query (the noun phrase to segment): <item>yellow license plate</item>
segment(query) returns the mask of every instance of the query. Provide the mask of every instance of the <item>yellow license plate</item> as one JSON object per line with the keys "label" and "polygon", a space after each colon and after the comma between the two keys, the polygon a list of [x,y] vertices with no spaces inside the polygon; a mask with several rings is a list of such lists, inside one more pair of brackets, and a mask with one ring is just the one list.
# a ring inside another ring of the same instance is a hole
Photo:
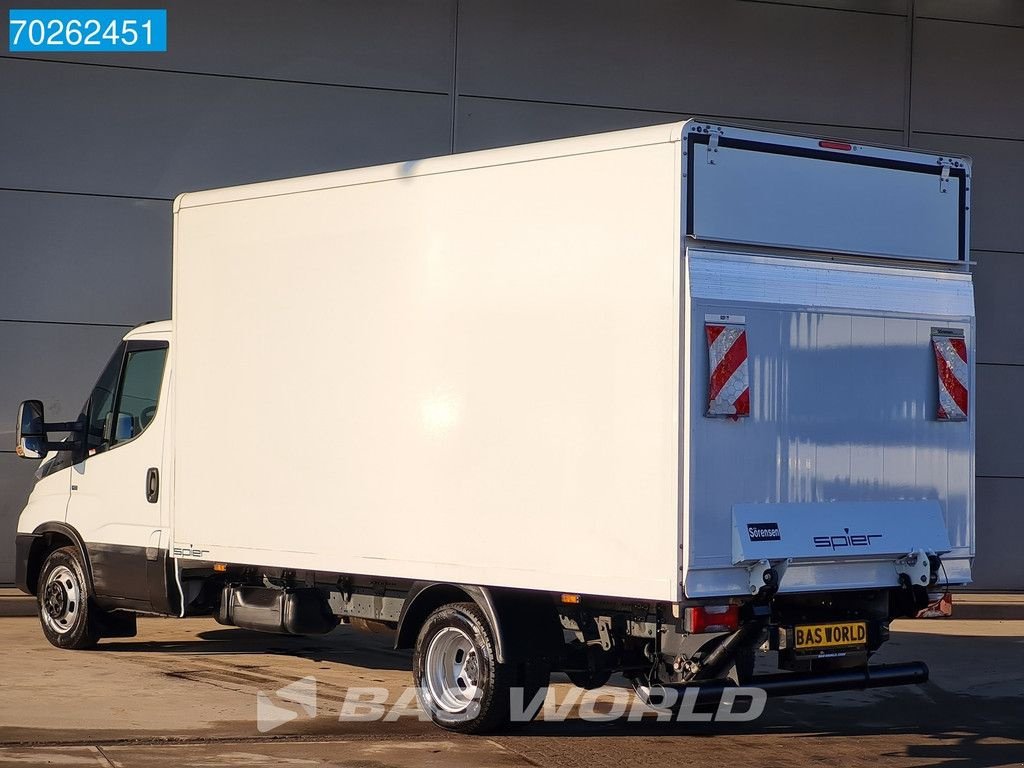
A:
{"label": "yellow license plate", "polygon": [[794,649],[809,649],[866,645],[867,639],[866,623],[862,622],[851,622],[849,623],[839,623],[798,626],[794,628]]}

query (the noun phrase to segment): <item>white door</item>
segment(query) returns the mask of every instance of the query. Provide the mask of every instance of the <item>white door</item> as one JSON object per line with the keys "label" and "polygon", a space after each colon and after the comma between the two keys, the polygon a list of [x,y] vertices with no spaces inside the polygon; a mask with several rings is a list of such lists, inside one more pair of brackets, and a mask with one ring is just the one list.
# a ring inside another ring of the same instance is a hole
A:
{"label": "white door", "polygon": [[73,467],[67,521],[82,536],[89,554],[97,600],[102,605],[141,609],[158,609],[166,600],[164,573],[168,534],[161,518],[161,480],[165,410],[159,401],[167,378],[167,340],[131,340],[121,344],[95,386],[85,410],[86,416],[84,459]]}

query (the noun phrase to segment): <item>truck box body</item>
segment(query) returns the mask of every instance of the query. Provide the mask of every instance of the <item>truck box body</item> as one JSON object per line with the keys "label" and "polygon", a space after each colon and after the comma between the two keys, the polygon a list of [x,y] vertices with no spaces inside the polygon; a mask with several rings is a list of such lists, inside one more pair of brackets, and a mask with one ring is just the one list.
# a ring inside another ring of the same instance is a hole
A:
{"label": "truck box body", "polygon": [[[967,351],[961,385],[973,394],[974,312],[968,262],[969,165],[963,159],[857,146],[691,122],[184,195],[175,202],[171,430],[173,446],[172,544],[181,564],[189,559],[663,601],[749,593],[757,563],[783,564],[782,593],[896,585],[898,559],[918,550],[941,555],[948,583],[969,582],[974,542],[974,402],[959,419],[937,417],[941,391],[935,339],[962,338]],[[750,414],[709,414],[713,336],[722,329],[746,342],[729,364],[744,364]]]}
{"label": "truck box body", "polygon": [[598,137],[183,196],[174,222],[175,456],[174,545],[204,551],[203,558],[414,579],[671,599],[679,593],[679,502],[680,156],[669,127],[618,137]]}

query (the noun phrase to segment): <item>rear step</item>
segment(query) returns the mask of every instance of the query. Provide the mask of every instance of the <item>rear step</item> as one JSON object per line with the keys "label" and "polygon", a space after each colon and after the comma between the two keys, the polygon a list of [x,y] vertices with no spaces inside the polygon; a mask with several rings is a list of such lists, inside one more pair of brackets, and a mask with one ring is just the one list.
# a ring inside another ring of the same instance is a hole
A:
{"label": "rear step", "polygon": [[340,622],[330,609],[321,591],[313,588],[289,588],[283,589],[237,585],[225,585],[222,591],[220,607],[215,619],[221,624],[265,632],[303,635],[328,633]]}
{"label": "rear step", "polygon": [[[860,690],[898,685],[921,684],[927,682],[929,674],[927,665],[923,662],[910,662],[899,664],[872,665],[866,667],[825,672],[789,673],[755,676],[743,686],[765,690],[768,697],[774,697],[853,690]],[[699,689],[694,704],[717,703],[726,689],[736,687],[735,683],[727,680],[712,680],[706,682],[683,684],[659,684],[654,690],[674,689],[681,699],[683,693],[689,688]],[[636,692],[646,704],[652,704],[648,696],[651,689],[639,685]]]}

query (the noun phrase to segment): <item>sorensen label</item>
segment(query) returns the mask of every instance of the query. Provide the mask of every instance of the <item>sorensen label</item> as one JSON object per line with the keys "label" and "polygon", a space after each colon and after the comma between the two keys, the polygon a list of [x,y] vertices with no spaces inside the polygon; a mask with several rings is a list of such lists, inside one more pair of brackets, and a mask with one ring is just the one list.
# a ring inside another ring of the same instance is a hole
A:
{"label": "sorensen label", "polygon": [[779,525],[774,522],[769,523],[747,523],[747,530],[750,541],[777,541],[781,540]]}

